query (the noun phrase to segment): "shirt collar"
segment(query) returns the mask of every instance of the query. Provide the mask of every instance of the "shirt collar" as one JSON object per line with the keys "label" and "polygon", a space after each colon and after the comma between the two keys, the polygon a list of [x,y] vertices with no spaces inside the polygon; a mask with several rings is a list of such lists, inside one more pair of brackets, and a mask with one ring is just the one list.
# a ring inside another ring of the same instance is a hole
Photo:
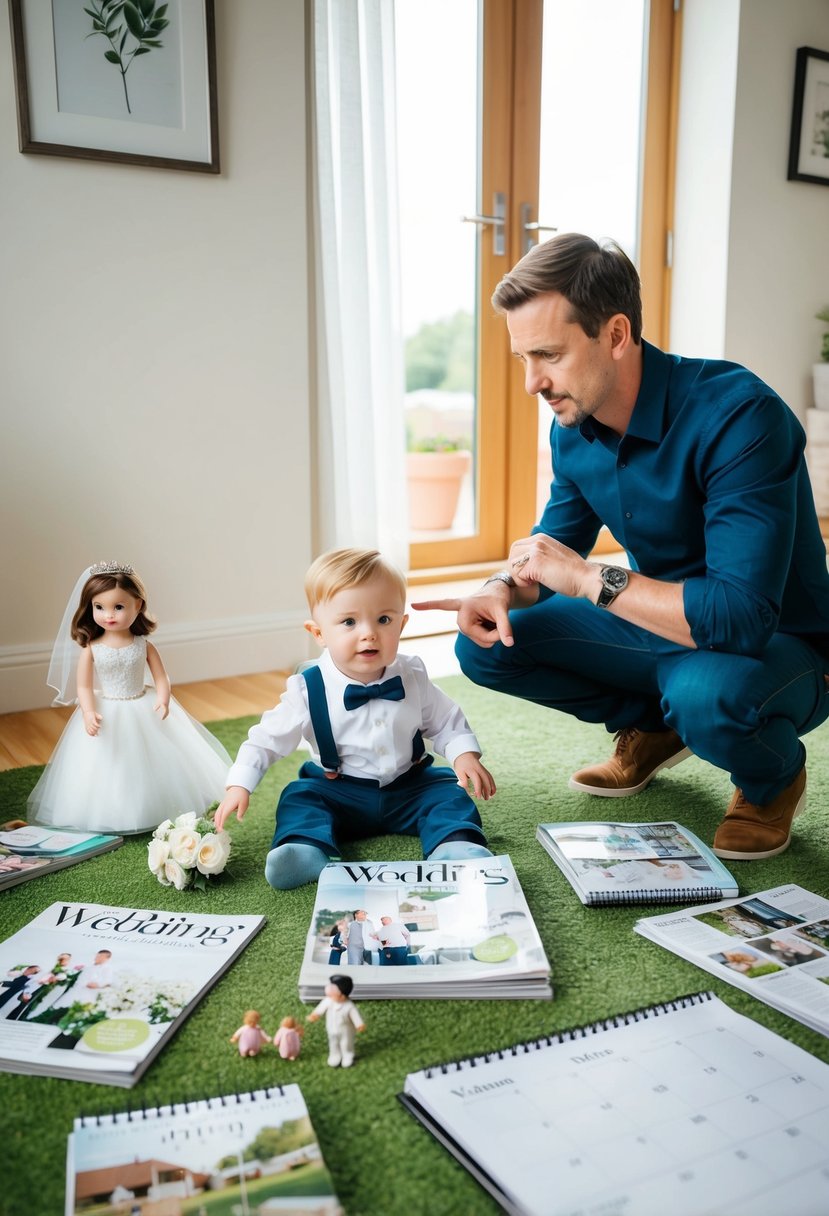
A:
{"label": "shirt collar", "polygon": [[[668,389],[672,366],[671,357],[655,346],[642,340],[643,358],[642,378],[636,402],[625,436],[638,438],[658,444],[664,436],[666,428]],[[581,424],[580,431],[583,437],[591,442],[606,430],[590,418]]]}

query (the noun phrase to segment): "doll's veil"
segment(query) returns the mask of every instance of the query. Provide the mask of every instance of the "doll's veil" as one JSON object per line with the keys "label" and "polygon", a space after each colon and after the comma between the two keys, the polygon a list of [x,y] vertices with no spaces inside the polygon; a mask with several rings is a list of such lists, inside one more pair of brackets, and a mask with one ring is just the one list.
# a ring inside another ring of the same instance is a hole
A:
{"label": "doll's veil", "polygon": [[79,577],[68,600],[53,648],[47,678],[47,684],[58,693],[51,704],[56,705],[71,705],[76,703],[76,675],[80,648],[71,635],[72,621],[79,605],[81,591],[92,572],[92,566],[85,569]]}

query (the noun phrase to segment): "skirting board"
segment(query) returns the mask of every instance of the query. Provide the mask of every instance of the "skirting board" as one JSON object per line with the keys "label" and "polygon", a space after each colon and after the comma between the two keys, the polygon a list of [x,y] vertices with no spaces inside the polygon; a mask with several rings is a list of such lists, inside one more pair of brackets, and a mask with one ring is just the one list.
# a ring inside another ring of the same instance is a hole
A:
{"label": "skirting board", "polygon": [[[151,639],[157,645],[173,685],[201,680],[276,670],[290,670],[299,662],[311,656],[310,641],[303,627],[304,616],[299,613],[280,613],[159,627]],[[52,696],[46,682],[52,643],[0,647],[0,713],[14,712],[43,707],[51,703]]]}

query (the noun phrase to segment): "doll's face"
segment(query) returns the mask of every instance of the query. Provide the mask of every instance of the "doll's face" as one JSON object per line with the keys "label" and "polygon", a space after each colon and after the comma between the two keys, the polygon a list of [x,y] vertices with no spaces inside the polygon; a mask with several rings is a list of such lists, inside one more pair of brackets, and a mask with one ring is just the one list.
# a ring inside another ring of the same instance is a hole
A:
{"label": "doll's face", "polygon": [[93,597],[91,606],[94,623],[103,629],[105,633],[121,633],[128,632],[142,609],[143,601],[131,595],[121,588],[116,587]]}
{"label": "doll's face", "polygon": [[321,645],[327,648],[336,667],[349,678],[366,684],[379,679],[387,666],[396,658],[401,632],[408,618],[404,612],[405,604],[394,581],[386,575],[380,574],[358,586],[344,589],[324,602],[313,606],[313,620],[306,622],[306,627]]}

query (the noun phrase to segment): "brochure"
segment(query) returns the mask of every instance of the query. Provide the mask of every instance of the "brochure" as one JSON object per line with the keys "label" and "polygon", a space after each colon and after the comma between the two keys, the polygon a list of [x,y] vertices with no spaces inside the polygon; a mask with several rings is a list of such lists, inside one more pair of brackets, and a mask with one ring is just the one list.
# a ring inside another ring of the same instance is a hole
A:
{"label": "brochure", "polygon": [[688,829],[674,822],[625,824],[604,822],[544,823],[538,826],[536,837],[577,892],[582,903],[589,906],[701,903],[737,895],[740,890],[735,879],[710,849]]}
{"label": "brochure", "polygon": [[785,885],[739,899],[639,920],[634,928],[640,934],[824,1035],[829,1035],[829,901],[798,886]]}
{"label": "brochure", "polygon": [[346,971],[354,981],[354,1000],[402,997],[446,998],[551,998],[550,966],[509,856],[469,861],[330,862],[321,873],[299,981],[300,999],[318,1001],[332,972]]}
{"label": "brochure", "polygon": [[0,891],[30,879],[70,866],[104,852],[116,849],[124,842],[120,836],[47,829],[33,825],[14,827],[8,825],[0,830]]}
{"label": "brochure", "polygon": [[106,905],[56,902],[0,946],[0,1071],[53,1076],[129,1087],[135,1083],[203,996],[265,923],[265,917],[214,915],[113,907]]}
{"label": "brochure", "polygon": [[700,993],[471,1059],[447,1063],[409,1075],[400,1100],[512,1216],[722,1216],[726,1213],[756,1216],[810,1216],[829,1211],[829,1066],[754,1021],[733,1011],[711,993]]}
{"label": "brochure", "polygon": [[90,1212],[153,1212],[165,1216],[182,1216],[204,1212],[306,1213],[310,1216],[341,1216],[342,1209],[335,1195],[299,1085],[292,1084],[180,1104],[76,1119],[68,1140],[65,1216],[77,1216]]}

